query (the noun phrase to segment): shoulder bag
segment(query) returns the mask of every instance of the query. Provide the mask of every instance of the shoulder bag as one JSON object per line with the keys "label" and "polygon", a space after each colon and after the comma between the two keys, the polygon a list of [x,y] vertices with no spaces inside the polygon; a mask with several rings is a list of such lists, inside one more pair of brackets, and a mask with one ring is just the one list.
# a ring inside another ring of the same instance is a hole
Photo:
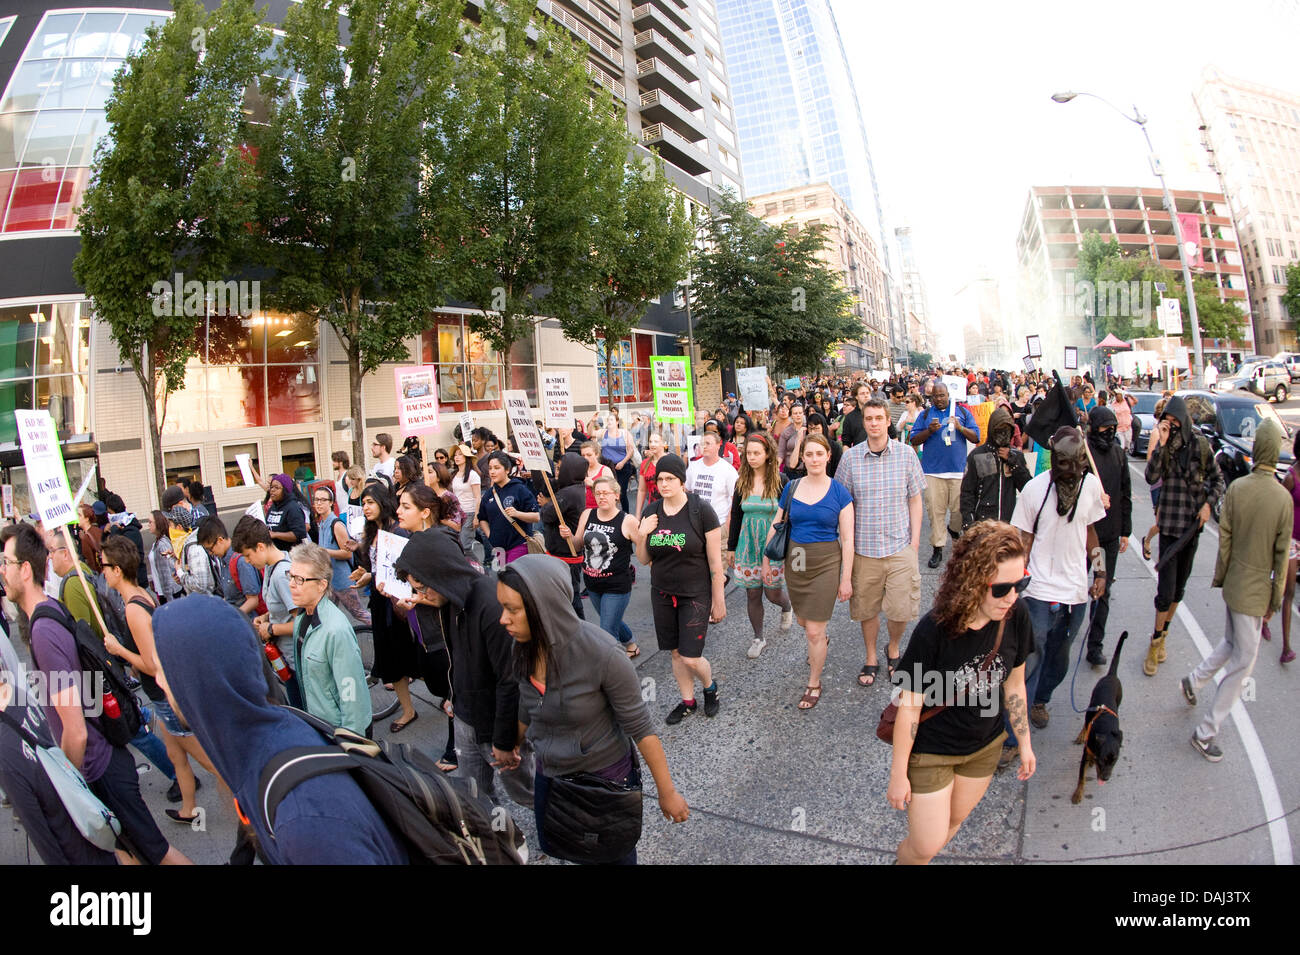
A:
{"label": "shoulder bag", "polygon": [[[527,545],[527,553],[532,554],[546,554],[547,551],[543,537],[539,534],[531,534],[527,532],[512,518],[506,517],[512,526],[524,539]],[[499,510],[505,517],[505,509],[494,485],[492,494]]]}
{"label": "shoulder bag", "polygon": [[610,864],[626,857],[636,848],[642,829],[642,788],[638,757],[634,750],[632,756],[633,769],[626,782],[614,782],[591,773],[576,773],[550,779],[548,796],[539,829],[548,853],[575,863],[586,864]]}
{"label": "shoulder bag", "polygon": [[802,478],[796,478],[790,488],[789,505],[786,509],[783,520],[772,525],[774,532],[766,544],[763,553],[771,562],[781,562],[785,560],[791,534],[791,524],[789,512],[792,508],[795,493]]}
{"label": "shoulder bag", "polygon": [[[882,713],[875,733],[879,739],[892,745],[899,706],[892,699]],[[1006,624],[1005,616],[999,625],[994,646],[985,657],[977,669],[977,673],[986,673],[1000,647]],[[947,703],[931,709],[920,716],[918,724],[931,718],[946,708]]]}

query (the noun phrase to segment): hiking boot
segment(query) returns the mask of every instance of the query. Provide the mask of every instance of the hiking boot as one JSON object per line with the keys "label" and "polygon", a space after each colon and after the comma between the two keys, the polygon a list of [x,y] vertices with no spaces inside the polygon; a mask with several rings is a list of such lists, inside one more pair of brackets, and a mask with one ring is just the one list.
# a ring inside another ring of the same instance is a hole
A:
{"label": "hiking boot", "polygon": [[747,656],[751,659],[757,659],[766,645],[766,639],[759,637],[754,637],[747,651]]}
{"label": "hiking boot", "polygon": [[1046,728],[1050,720],[1050,716],[1046,705],[1041,703],[1034,703],[1030,712],[1030,720],[1033,726],[1038,729],[1042,729]]}
{"label": "hiking boot", "polygon": [[927,564],[928,567],[932,569],[936,568],[942,563],[943,557],[943,549],[940,547],[934,547],[932,555]]}
{"label": "hiking boot", "polygon": [[1143,665],[1143,671],[1145,675],[1151,677],[1156,675],[1158,667],[1160,650],[1163,643],[1163,638],[1153,638],[1149,646]]}
{"label": "hiking boot", "polygon": [[1167,657],[1166,643],[1167,631],[1159,638],[1158,643],[1156,661],[1158,664],[1166,661]]}
{"label": "hiking boot", "polygon": [[1010,746],[1004,746],[998,760],[997,769],[999,772],[1013,763],[1019,757],[1019,745],[1012,745]]}
{"label": "hiking boot", "polygon": [[1181,681],[1181,687],[1183,695],[1189,705],[1195,706],[1197,703],[1197,696],[1192,682],[1189,676],[1184,676]]}
{"label": "hiking boot", "polygon": [[783,631],[787,631],[791,629],[793,622],[793,609],[781,612],[780,629]]}
{"label": "hiking boot", "polygon": [[716,716],[719,710],[718,693],[717,685],[715,680],[712,690],[707,688],[703,691],[704,695],[704,710],[706,717],[712,717]]}
{"label": "hiking boot", "polygon": [[1089,647],[1086,659],[1089,664],[1096,666],[1104,666],[1108,663],[1107,658],[1099,647]]}
{"label": "hiking boot", "polygon": [[1214,738],[1202,741],[1194,732],[1191,741],[1194,748],[1203,755],[1205,759],[1211,762],[1217,762],[1222,760],[1223,756],[1223,752],[1217,745]]}
{"label": "hiking boot", "polygon": [[688,705],[683,701],[678,704],[665,718],[666,725],[675,725],[679,723],[686,717],[695,714],[698,704],[694,702]]}

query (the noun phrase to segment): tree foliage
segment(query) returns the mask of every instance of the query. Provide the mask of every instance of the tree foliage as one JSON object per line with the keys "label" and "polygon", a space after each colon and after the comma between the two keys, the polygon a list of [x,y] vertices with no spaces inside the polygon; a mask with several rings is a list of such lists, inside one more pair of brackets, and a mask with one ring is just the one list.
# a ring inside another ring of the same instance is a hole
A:
{"label": "tree foliage", "polygon": [[267,123],[259,130],[261,261],[269,268],[268,299],[272,306],[326,321],[336,333],[348,358],[354,460],[365,460],[360,405],[361,378],[384,363],[408,358],[407,340],[424,328],[430,311],[441,304],[435,247],[422,219],[419,200],[424,167],[420,141],[427,126],[440,121],[448,106],[463,5],[452,0],[306,0],[289,8],[272,73],[261,81]]}
{"label": "tree foliage", "polygon": [[909,350],[908,357],[910,367],[914,370],[922,370],[930,368],[934,363],[933,356],[929,353]]}
{"label": "tree foliage", "polygon": [[186,364],[200,350],[208,304],[200,293],[180,297],[154,295],[155,282],[170,285],[178,272],[184,283],[226,282],[247,254],[247,223],[252,218],[255,181],[243,150],[247,132],[243,94],[258,70],[268,40],[251,0],[226,0],[210,14],[195,0],[176,0],[173,18],[149,30],[143,46],[123,63],[105,107],[109,136],[97,147],[92,178],[80,210],[81,245],[72,270],[146,394],[156,487],[161,496],[164,482],[160,433],[168,396],[184,386]]}
{"label": "tree foliage", "polygon": [[1300,332],[1300,262],[1293,262],[1286,267],[1287,288],[1282,297],[1282,302],[1292,320],[1295,324],[1296,329]]}

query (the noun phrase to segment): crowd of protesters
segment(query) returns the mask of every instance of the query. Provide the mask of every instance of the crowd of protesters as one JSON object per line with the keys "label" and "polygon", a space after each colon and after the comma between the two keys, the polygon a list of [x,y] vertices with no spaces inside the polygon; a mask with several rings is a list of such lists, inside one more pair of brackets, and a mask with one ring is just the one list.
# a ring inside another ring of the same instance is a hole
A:
{"label": "crowd of protesters", "polygon": [[[150,545],[116,493],[83,507],[70,550],[62,533],[19,522],[5,528],[3,581],[32,663],[52,689],[40,706],[22,701],[23,664],[5,635],[0,705],[29,738],[61,750],[123,827],[115,853],[88,846],[7,740],[0,753],[0,780],[47,863],[188,862],[167,840],[141,798],[131,755],[110,739],[68,673],[80,669],[74,634],[83,622],[140,684],[142,725],[128,744],[173,781],[167,818],[186,825],[196,817],[197,765],[235,802],[241,829],[231,862],[408,862],[412,851],[348,778],[313,779],[276,827],[239,809],[257,800],[261,768],[281,751],[323,739],[278,703],[361,737],[373,735],[369,683],[391,686],[400,710],[387,730],[397,735],[419,718],[410,685],[422,680],[450,720],[436,769],[475,781],[477,791],[534,812],[544,853],[591,862],[562,836],[574,774],[599,778],[610,794],[639,793],[642,758],[656,781],[660,812],[675,823],[689,817],[632,664],[647,639],[624,620],[639,564],[647,571],[656,649],[669,652],[680,700],[661,717],[666,726],[722,710],[718,678],[705,650],[710,627],[727,617],[727,581],[744,592],[752,661],[768,646],[767,603],[778,610],[778,632],[803,629],[809,672],[794,706],[806,714],[820,703],[834,607],[846,601],[863,637],[862,689],[880,680],[880,619],[886,620],[885,681],[897,690],[888,804],[909,814],[898,862],[923,864],[939,853],[983,795],[995,770],[1018,760],[1021,780],[1036,770],[1030,727],[1043,728],[1085,618],[1088,663],[1103,667],[1111,584],[1133,528],[1127,457],[1138,424],[1122,382],[955,368],[915,374],[825,377],[770,391],[760,408],[745,407],[734,394],[685,423],[610,410],[570,429],[542,429],[547,469],[526,469],[514,443],[481,426],[424,459],[418,441],[375,436],[370,472],[335,452],[332,478],[254,474],[266,498],[228,530],[201,482],[175,483],[149,517]],[[1255,661],[1264,618],[1289,604],[1300,547],[1295,487],[1271,481],[1280,435],[1261,427],[1254,459],[1260,493],[1227,497],[1216,578],[1230,607],[1226,642],[1180,686],[1189,704],[1221,664],[1229,670],[1192,742],[1208,760],[1222,758],[1214,736]],[[1178,395],[1161,407],[1147,462],[1162,556],[1145,673],[1155,676],[1203,527],[1225,485]],[[929,569],[945,566],[933,610],[920,608],[922,521],[929,512]],[[375,654],[366,673],[354,628],[370,626]],[[331,812],[354,823],[345,838],[310,838],[331,830]],[[397,562],[384,566],[381,534],[403,542]],[[603,861],[635,863],[635,837]],[[965,687],[965,699],[933,699],[933,686]],[[610,827],[626,804],[609,802]]]}

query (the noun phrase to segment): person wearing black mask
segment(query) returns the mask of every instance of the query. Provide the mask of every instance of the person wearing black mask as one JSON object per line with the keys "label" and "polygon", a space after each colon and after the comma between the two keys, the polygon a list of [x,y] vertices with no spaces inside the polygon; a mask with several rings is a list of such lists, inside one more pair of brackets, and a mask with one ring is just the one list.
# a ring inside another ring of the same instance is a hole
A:
{"label": "person wearing black mask", "polygon": [[[1087,640],[1087,660],[1091,665],[1104,666],[1108,661],[1102,650],[1109,610],[1109,597],[1116,569],[1118,554],[1126,551],[1132,528],[1131,481],[1125,453],[1117,440],[1117,417],[1108,407],[1099,406],[1090,410],[1088,442],[1097,474],[1101,481],[1104,494],[1103,503],[1108,503],[1105,517],[1095,524],[1100,551],[1104,552],[1105,585],[1101,595],[1094,603]],[[1094,571],[1099,570],[1100,555],[1094,552],[1090,557]]]}
{"label": "person wearing black mask", "polygon": [[1010,521],[1018,494],[1032,478],[1022,452],[1011,447],[1015,428],[1011,411],[1005,406],[998,406],[990,416],[987,440],[973,450],[968,457],[961,485],[960,502],[963,530],[982,520]]}

